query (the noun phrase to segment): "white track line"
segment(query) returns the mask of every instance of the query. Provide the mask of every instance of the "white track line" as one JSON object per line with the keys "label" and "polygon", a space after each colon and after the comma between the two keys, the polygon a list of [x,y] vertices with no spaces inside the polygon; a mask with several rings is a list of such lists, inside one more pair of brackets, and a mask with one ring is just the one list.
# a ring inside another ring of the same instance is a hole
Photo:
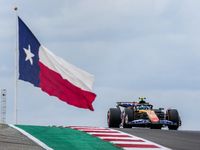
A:
{"label": "white track line", "polygon": [[[158,146],[156,147],[161,147],[159,148],[153,148],[154,150],[157,149],[168,150],[172,150],[168,148],[160,145],[158,144],[145,139],[132,135],[124,132],[112,129],[109,130],[113,131],[117,131],[121,133],[122,134],[128,135],[132,137],[134,139],[140,139],[146,143],[144,144],[152,144]],[[125,149],[130,150],[130,148],[127,148]],[[150,150],[150,148],[147,149]]]}
{"label": "white track line", "polygon": [[[102,139],[102,140],[106,139],[105,140],[114,144],[117,146],[120,146],[126,150],[139,150],[144,149],[153,150],[157,149],[158,150],[170,150],[170,149],[153,142],[147,140],[133,135],[116,130],[107,128],[104,128],[100,127],[101,128],[93,127],[85,127],[77,126],[73,126],[69,128],[72,128],[78,130],[80,130],[94,136],[96,136]],[[131,140],[133,141],[128,141]],[[112,133],[109,133],[110,132]]]}
{"label": "white track line", "polygon": [[49,147],[38,139],[34,137],[22,129],[15,126],[11,124],[9,124],[9,126],[17,130],[29,138],[42,147],[47,150],[53,150],[53,149]]}

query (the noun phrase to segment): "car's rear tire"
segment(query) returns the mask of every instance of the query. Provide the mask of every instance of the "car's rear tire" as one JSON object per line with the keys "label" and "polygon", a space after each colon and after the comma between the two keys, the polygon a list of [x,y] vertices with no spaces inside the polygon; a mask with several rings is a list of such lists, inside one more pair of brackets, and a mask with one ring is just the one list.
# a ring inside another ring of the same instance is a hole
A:
{"label": "car's rear tire", "polygon": [[120,118],[121,113],[120,109],[116,108],[110,108],[108,111],[107,115],[107,119],[108,127],[112,128],[113,127],[117,127],[118,128],[121,122],[121,116]]}
{"label": "car's rear tire", "polygon": [[125,108],[122,114],[122,127],[125,128],[133,128],[131,127],[133,126],[128,124],[129,121],[133,121],[134,119],[134,110],[129,108]]}
{"label": "car's rear tire", "polygon": [[177,124],[178,125],[168,125],[169,130],[177,130],[179,126],[180,120],[180,118],[177,110],[175,109],[171,109],[167,110],[167,120],[171,121]]}

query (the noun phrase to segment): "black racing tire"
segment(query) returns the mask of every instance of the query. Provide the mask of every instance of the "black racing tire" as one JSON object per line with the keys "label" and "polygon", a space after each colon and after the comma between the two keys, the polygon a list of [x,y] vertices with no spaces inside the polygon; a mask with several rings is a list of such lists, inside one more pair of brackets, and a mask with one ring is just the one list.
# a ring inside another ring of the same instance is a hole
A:
{"label": "black racing tire", "polygon": [[167,120],[171,121],[177,124],[178,125],[168,125],[169,130],[177,130],[179,126],[180,120],[180,118],[177,110],[175,109],[171,109],[167,110]]}
{"label": "black racing tire", "polygon": [[120,118],[121,113],[120,109],[116,108],[110,108],[108,111],[107,115],[107,119],[108,127],[110,128],[115,127],[119,128],[121,121],[121,116]]}
{"label": "black racing tire", "polygon": [[125,128],[132,128],[132,125],[127,124],[127,121],[133,121],[134,119],[134,110],[129,108],[125,108],[122,114],[122,127]]}

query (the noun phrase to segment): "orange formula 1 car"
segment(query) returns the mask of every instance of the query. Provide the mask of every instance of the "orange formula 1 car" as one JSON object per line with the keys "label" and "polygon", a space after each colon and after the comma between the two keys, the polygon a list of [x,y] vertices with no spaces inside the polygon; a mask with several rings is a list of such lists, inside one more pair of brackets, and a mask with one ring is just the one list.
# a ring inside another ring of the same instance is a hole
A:
{"label": "orange formula 1 car", "polygon": [[[169,109],[166,111],[166,115],[163,111],[164,109],[165,108],[153,109],[153,105],[150,104],[144,101],[145,97],[139,97],[140,101],[138,102],[117,102],[117,108],[111,108],[108,110],[107,117],[108,127],[118,127],[122,126],[123,128],[142,127],[148,127],[152,129],[160,129],[167,126],[171,130],[177,130],[180,125],[181,127],[181,120],[177,110],[175,109]],[[123,109],[122,113],[120,107],[124,107],[124,111]]]}

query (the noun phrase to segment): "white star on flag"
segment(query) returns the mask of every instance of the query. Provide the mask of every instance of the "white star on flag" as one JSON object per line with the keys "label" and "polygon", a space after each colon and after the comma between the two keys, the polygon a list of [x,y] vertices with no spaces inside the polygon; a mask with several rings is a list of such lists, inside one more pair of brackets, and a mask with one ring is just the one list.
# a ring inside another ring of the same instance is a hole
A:
{"label": "white star on flag", "polygon": [[31,50],[30,45],[28,45],[28,49],[23,48],[26,54],[26,56],[25,61],[29,60],[31,64],[32,66],[33,64],[33,62],[32,57],[36,56],[32,53],[31,54]]}

